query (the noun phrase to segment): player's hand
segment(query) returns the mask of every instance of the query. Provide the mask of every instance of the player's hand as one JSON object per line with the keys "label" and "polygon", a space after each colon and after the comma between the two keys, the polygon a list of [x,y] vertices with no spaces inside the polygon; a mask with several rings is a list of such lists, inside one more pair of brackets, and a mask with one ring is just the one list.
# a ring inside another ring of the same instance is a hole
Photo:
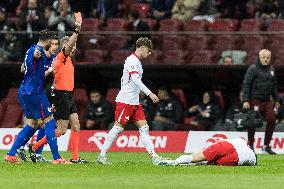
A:
{"label": "player's hand", "polygon": [[82,17],[80,12],[78,12],[74,14],[75,16],[75,22],[76,30],[79,31],[81,30],[82,21]]}
{"label": "player's hand", "polygon": [[250,107],[249,102],[244,102],[243,105],[243,109],[249,109]]}
{"label": "player's hand", "polygon": [[152,92],[149,96],[153,102],[154,103],[155,103],[159,102],[159,98],[154,94]]}
{"label": "player's hand", "polygon": [[37,48],[36,48],[33,55],[35,59],[38,59],[42,56],[40,50]]}

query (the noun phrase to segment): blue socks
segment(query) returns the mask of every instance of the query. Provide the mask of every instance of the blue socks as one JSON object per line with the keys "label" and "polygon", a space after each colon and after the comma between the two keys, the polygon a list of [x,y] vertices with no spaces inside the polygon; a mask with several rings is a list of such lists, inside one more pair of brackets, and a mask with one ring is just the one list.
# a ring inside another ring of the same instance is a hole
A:
{"label": "blue socks", "polygon": [[[45,129],[44,129],[40,127],[38,131],[37,138],[36,137],[36,142],[37,142],[45,136]],[[37,151],[37,154],[42,154],[43,148],[45,146],[40,147]]]}
{"label": "blue socks", "polygon": [[55,134],[55,129],[56,123],[55,119],[50,120],[49,122],[45,123],[45,132],[46,138],[51,150],[53,157],[54,160],[56,160],[60,158],[59,152],[58,151],[57,138]]}
{"label": "blue socks", "polygon": [[38,129],[35,129],[28,125],[26,125],[19,133],[11,149],[8,153],[9,156],[15,156],[15,155],[17,151],[21,146],[25,145],[34,134],[37,130]]}

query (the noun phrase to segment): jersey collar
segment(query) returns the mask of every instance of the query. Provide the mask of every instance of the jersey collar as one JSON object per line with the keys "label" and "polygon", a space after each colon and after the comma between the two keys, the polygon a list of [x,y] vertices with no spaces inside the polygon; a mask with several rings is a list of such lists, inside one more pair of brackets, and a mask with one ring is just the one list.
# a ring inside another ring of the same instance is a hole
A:
{"label": "jersey collar", "polygon": [[132,55],[136,56],[139,61],[141,62],[140,58],[134,53],[136,52],[133,52]]}

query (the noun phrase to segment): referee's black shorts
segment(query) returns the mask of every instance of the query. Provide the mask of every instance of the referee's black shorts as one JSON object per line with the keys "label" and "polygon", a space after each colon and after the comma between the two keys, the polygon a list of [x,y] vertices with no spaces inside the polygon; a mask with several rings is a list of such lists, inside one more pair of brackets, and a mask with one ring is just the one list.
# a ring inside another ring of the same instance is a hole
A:
{"label": "referee's black shorts", "polygon": [[54,116],[56,120],[69,120],[69,116],[74,113],[77,113],[77,109],[74,101],[72,95],[73,97],[73,93],[68,91],[58,90],[52,90],[51,92],[52,102],[53,106],[54,104],[54,111],[55,109]]}

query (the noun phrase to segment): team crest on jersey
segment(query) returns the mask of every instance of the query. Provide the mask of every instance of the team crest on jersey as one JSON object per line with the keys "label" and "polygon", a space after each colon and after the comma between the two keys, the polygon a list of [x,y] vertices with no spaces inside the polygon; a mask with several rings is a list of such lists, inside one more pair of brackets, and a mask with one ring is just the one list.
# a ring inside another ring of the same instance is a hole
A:
{"label": "team crest on jersey", "polygon": [[270,71],[272,76],[274,76],[274,71]]}

